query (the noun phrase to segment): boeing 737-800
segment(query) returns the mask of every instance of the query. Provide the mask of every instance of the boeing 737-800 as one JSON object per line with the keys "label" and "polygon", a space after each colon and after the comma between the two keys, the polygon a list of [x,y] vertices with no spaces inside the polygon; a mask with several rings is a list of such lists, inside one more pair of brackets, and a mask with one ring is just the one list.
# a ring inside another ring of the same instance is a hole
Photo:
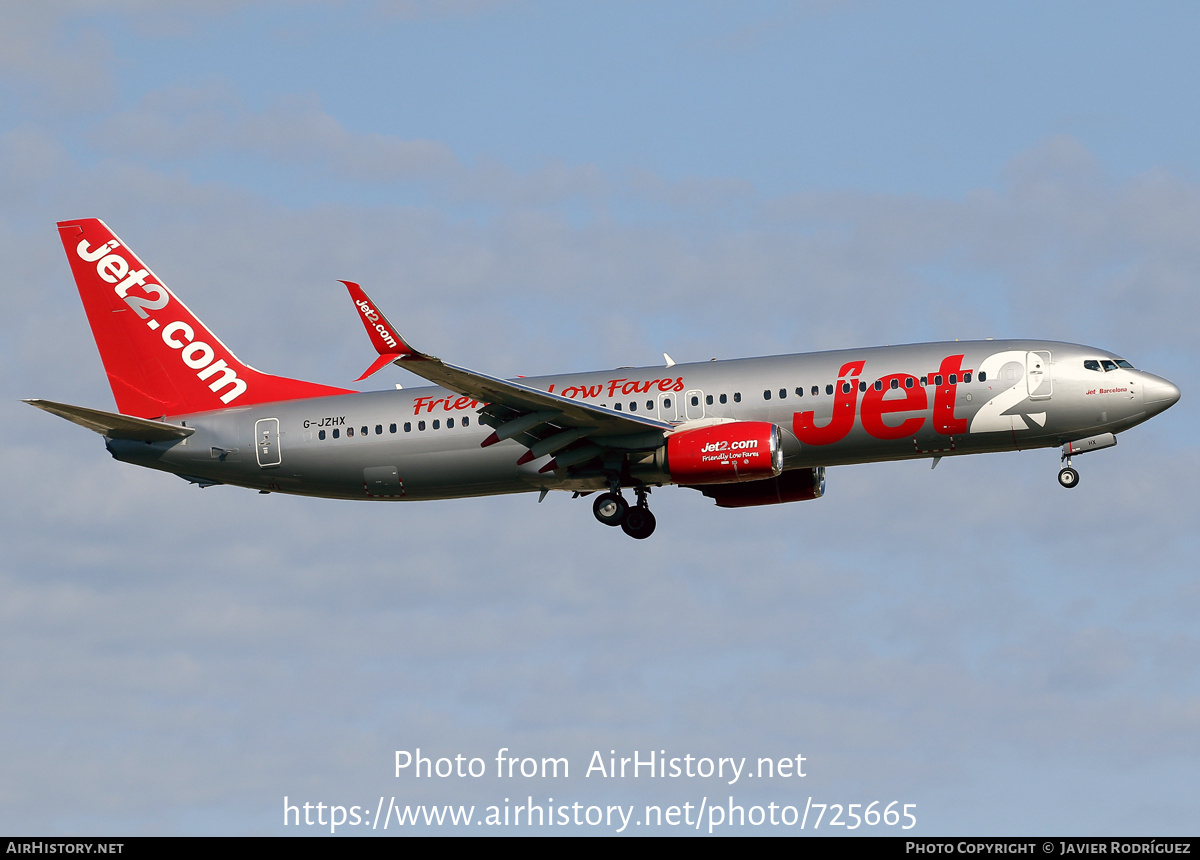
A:
{"label": "boeing 737-800", "polygon": [[117,413],[41,400],[26,401],[101,434],[115,459],[177,474],[201,486],[230,484],[271,492],[360,500],[425,500],[550,490],[595,494],[594,517],[641,540],[656,528],[646,500],[651,488],[674,484],[698,490],[724,508],[817,499],[824,494],[826,466],[944,456],[1062,446],[1060,485],[1078,485],[1071,456],[1115,445],[1118,434],[1169,408],[1180,396],[1179,388],[1103,349],[1057,342],[1021,340],[930,343],[684,364],[507,380],[459,367],[417,350],[398,333],[356,283],[344,282],[379,357],[361,378],[392,362],[433,383],[435,387],[362,392],[265,374],[242,363],[100,220],[84,219],[57,224],[115,398]]}

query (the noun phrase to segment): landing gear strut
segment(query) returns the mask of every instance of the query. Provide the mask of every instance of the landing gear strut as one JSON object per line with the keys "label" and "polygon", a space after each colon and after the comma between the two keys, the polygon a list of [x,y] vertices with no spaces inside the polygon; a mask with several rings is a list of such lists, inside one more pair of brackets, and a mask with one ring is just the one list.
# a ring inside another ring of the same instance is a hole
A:
{"label": "landing gear strut", "polygon": [[1072,467],[1071,458],[1069,451],[1070,446],[1064,446],[1061,461],[1063,465],[1058,474],[1058,481],[1062,487],[1070,489],[1076,487],[1079,481],[1079,473]]}
{"label": "landing gear strut", "polygon": [[649,491],[644,487],[636,487],[637,501],[636,506],[631,507],[621,494],[617,486],[597,497],[593,504],[593,513],[598,521],[609,526],[620,526],[625,533],[631,537],[639,540],[648,538],[656,528],[656,519],[649,509],[646,499]]}

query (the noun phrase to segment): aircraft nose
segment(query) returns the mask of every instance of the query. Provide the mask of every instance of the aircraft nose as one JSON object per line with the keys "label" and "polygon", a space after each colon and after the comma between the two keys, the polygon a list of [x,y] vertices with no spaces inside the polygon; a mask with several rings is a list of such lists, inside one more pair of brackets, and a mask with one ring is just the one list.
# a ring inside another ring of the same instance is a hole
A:
{"label": "aircraft nose", "polygon": [[1165,410],[1177,402],[1180,398],[1181,393],[1178,387],[1166,379],[1146,373],[1142,385],[1144,402],[1148,410],[1156,414]]}

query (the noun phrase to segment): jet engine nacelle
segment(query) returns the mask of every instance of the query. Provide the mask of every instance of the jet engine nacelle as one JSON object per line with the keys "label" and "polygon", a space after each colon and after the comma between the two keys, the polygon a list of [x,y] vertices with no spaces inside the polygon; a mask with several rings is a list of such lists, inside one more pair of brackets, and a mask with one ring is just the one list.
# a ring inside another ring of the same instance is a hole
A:
{"label": "jet engine nacelle", "polygon": [[768,422],[739,421],[677,432],[668,437],[665,447],[665,469],[673,483],[689,485],[719,484],[763,480],[781,474],[783,458],[780,427]]}
{"label": "jet engine nacelle", "polygon": [[733,485],[723,485],[696,487],[706,496],[714,499],[717,506],[727,508],[757,506],[815,499],[823,496],[825,488],[825,467],[792,470],[770,479],[746,482]]}

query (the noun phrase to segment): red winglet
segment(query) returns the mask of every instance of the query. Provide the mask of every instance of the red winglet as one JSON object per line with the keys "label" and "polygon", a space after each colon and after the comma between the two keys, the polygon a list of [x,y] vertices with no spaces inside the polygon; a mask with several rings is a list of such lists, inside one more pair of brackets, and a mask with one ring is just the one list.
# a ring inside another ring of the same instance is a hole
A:
{"label": "red winglet", "polygon": [[407,344],[387,319],[356,282],[341,281],[347,288],[359,312],[362,322],[373,345],[380,357],[357,381],[364,379],[376,372],[386,364],[406,356],[423,357],[420,353]]}
{"label": "red winglet", "polygon": [[366,371],[354,381],[361,381],[369,377],[386,365],[402,357],[402,353],[381,354]]}

